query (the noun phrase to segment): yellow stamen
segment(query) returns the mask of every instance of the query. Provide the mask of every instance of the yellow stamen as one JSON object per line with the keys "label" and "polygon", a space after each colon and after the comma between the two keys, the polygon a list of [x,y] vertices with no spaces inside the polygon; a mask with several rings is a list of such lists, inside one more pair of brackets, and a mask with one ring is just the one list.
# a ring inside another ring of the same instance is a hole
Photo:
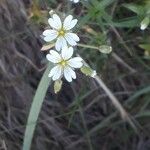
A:
{"label": "yellow stamen", "polygon": [[65,32],[62,28],[59,32],[59,36],[64,36],[65,34]]}
{"label": "yellow stamen", "polygon": [[63,67],[65,67],[67,65],[67,61],[66,60],[62,60],[59,64]]}

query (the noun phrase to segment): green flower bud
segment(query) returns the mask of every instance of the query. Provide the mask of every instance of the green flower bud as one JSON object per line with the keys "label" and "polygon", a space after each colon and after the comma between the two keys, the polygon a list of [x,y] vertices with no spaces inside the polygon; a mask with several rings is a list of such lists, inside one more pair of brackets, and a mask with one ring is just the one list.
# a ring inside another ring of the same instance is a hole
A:
{"label": "green flower bud", "polygon": [[145,17],[141,23],[141,27],[140,28],[141,30],[145,30],[148,26],[150,22],[150,18],[148,17],[149,16]]}
{"label": "green flower bud", "polygon": [[80,70],[81,70],[81,72],[87,76],[93,77],[93,79],[96,75],[96,71],[91,69],[91,68],[87,66],[83,66]]}
{"label": "green flower bud", "polygon": [[62,87],[62,80],[56,80],[54,83],[54,91],[56,95],[61,89]]}
{"label": "green flower bud", "polygon": [[111,46],[103,45],[99,47],[99,50],[101,53],[108,54],[112,52],[112,47]]}

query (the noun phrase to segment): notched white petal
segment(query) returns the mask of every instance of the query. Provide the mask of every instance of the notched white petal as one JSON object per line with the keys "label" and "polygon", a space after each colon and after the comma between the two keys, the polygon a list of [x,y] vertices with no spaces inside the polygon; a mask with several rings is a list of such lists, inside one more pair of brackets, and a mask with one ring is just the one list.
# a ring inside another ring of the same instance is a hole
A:
{"label": "notched white petal", "polygon": [[57,34],[57,31],[56,30],[52,30],[48,29],[44,31],[43,34],[45,36],[56,34]]}
{"label": "notched white petal", "polygon": [[49,42],[50,42],[55,39],[56,39],[57,35],[49,35],[45,37],[44,36],[44,41]]}
{"label": "notched white petal", "polygon": [[74,68],[81,68],[83,65],[82,60],[83,59],[79,57],[75,57],[73,58],[68,61],[68,65]]}
{"label": "notched white petal", "polygon": [[70,67],[70,72],[73,79],[76,79],[76,75],[75,71],[73,71]]}
{"label": "notched white petal", "polygon": [[66,35],[65,33],[65,38],[70,45],[72,46],[76,46],[77,45],[76,41],[72,38],[72,35],[71,37],[69,33],[67,33]]}
{"label": "notched white petal", "polygon": [[53,19],[54,21],[57,25],[57,29],[61,29],[62,27],[62,23],[60,18],[57,14],[53,14]]}
{"label": "notched white petal", "polygon": [[78,42],[80,40],[78,36],[74,33],[67,33],[67,35],[75,41]]}
{"label": "notched white petal", "polygon": [[50,54],[54,57],[59,61],[61,60],[61,56],[60,55],[57,51],[53,50],[50,50]]}
{"label": "notched white petal", "polygon": [[68,30],[72,30],[70,29],[74,28],[78,21],[79,20],[75,19],[73,20],[72,20],[68,29]]}
{"label": "notched white petal", "polygon": [[48,76],[48,77],[52,77],[56,72],[57,74],[58,66],[56,66],[52,68]]}
{"label": "notched white petal", "polygon": [[45,35],[44,40],[47,42],[49,42],[53,40],[58,36],[58,32],[55,30],[45,30],[43,33],[44,37]]}
{"label": "notched white petal", "polygon": [[77,61],[81,61],[84,60],[80,57],[76,57],[72,58],[73,60],[79,62]]}
{"label": "notched white petal", "polygon": [[48,61],[55,63],[57,63],[56,59],[54,58],[56,57],[51,56],[53,55],[47,54],[46,57]]}
{"label": "notched white petal", "polygon": [[73,17],[74,16],[70,15],[66,17],[63,24],[63,28],[66,30],[70,30],[71,29],[77,24],[78,20],[77,19],[73,19]]}
{"label": "notched white petal", "polygon": [[70,26],[71,22],[73,18],[73,16],[72,15],[68,15],[65,19],[63,24],[63,28],[66,30],[68,30],[68,29]]}
{"label": "notched white petal", "polygon": [[67,47],[67,43],[64,37],[59,37],[56,42],[55,45],[56,50],[59,51],[64,47]]}
{"label": "notched white petal", "polygon": [[73,53],[73,48],[71,47],[67,48],[69,47],[63,47],[62,50],[62,58],[65,60],[67,60],[72,57]]}
{"label": "notched white petal", "polygon": [[50,50],[50,54],[47,54],[46,57],[48,60],[54,63],[59,63],[61,60],[61,56],[59,55],[60,54],[53,50]]}
{"label": "notched white petal", "polygon": [[48,23],[49,23],[51,27],[57,30],[61,29],[62,28],[62,24],[60,19],[58,15],[55,14],[52,16],[53,17],[48,19]]}
{"label": "notched white petal", "polygon": [[70,67],[65,67],[64,70],[64,75],[65,79],[69,82],[72,82],[72,72],[70,72],[71,67],[70,69]]}
{"label": "notched white petal", "polygon": [[62,73],[62,69],[60,65],[57,65],[55,71],[53,75],[52,80],[54,80],[54,81],[59,79],[61,77]]}
{"label": "notched white petal", "polygon": [[49,24],[52,28],[57,29],[57,25],[52,18],[49,18],[48,21]]}

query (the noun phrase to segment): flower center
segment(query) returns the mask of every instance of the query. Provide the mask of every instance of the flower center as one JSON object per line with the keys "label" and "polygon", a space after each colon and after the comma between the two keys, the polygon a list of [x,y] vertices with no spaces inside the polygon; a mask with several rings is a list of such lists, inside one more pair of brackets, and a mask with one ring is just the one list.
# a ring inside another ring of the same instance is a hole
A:
{"label": "flower center", "polygon": [[63,67],[65,67],[67,65],[67,61],[66,60],[62,60],[59,64]]}
{"label": "flower center", "polygon": [[59,36],[64,36],[65,34],[64,28],[63,30],[62,28],[59,32]]}

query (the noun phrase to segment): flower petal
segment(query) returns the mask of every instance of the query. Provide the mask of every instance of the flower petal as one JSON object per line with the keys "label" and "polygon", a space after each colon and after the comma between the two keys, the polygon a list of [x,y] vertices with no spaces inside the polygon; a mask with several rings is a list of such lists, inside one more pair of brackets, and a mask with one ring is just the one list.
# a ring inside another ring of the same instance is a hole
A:
{"label": "flower petal", "polygon": [[56,34],[57,34],[59,33],[55,30],[48,29],[44,31],[43,34],[45,36]]}
{"label": "flower petal", "polygon": [[74,68],[81,68],[83,65],[82,60],[83,59],[79,57],[75,57],[73,58],[68,61],[68,65]]}
{"label": "flower petal", "polygon": [[[72,29],[77,23],[78,21],[77,19],[73,19],[73,16],[72,15],[67,16],[65,19],[63,25],[64,30],[69,30]],[[73,19],[73,20],[72,19]]]}
{"label": "flower petal", "polygon": [[56,50],[59,51],[64,47],[67,47],[67,43],[64,37],[63,38],[62,36],[58,38],[55,45]]}
{"label": "flower petal", "polygon": [[60,69],[61,69],[59,65],[58,65],[54,67],[53,67],[50,72],[48,76],[49,77],[51,77],[55,75],[53,74],[57,74]]}
{"label": "flower petal", "polygon": [[70,72],[73,79],[76,79],[76,74],[74,70],[70,68]]}
{"label": "flower petal", "polygon": [[80,1],[78,0],[74,0],[74,3],[78,3]]}
{"label": "flower petal", "polygon": [[62,74],[62,69],[60,65],[58,65],[53,68],[52,69],[49,74],[48,76],[53,78],[51,79],[54,80],[54,81],[60,78]]}
{"label": "flower petal", "polygon": [[49,42],[53,40],[58,36],[58,32],[55,30],[45,30],[43,33],[44,37],[45,35],[44,40],[47,42]]}
{"label": "flower petal", "polygon": [[56,51],[52,50],[50,50],[50,54],[47,54],[46,57],[48,60],[54,63],[59,63],[61,61],[61,57]]}
{"label": "flower petal", "polygon": [[73,19],[71,22],[70,27],[67,29],[69,30],[73,28],[75,28],[73,27],[77,24],[78,20],[77,19]]}
{"label": "flower petal", "polygon": [[62,23],[60,18],[57,14],[53,14],[52,18],[49,18],[48,21],[51,27],[58,30],[62,28]]}
{"label": "flower petal", "polygon": [[80,38],[76,35],[78,34],[72,33],[67,33],[68,36],[73,37],[71,38],[75,40],[73,41],[79,42]]}
{"label": "flower petal", "polygon": [[68,60],[70,57],[71,59],[71,57],[73,54],[73,48],[71,47],[67,48],[69,47],[63,47],[62,50],[62,57],[64,60]]}
{"label": "flower petal", "polygon": [[73,18],[73,16],[72,15],[68,15],[65,19],[63,25],[63,27],[66,31],[70,26],[70,24]]}
{"label": "flower petal", "polygon": [[47,60],[53,63],[57,63],[57,60],[55,59],[56,58],[49,54],[46,55]]}
{"label": "flower petal", "polygon": [[66,35],[65,33],[65,38],[70,45],[73,46],[77,45],[76,41],[74,40],[73,36],[68,33]]}
{"label": "flower petal", "polygon": [[61,58],[60,54],[56,51],[54,50],[50,50],[50,54],[52,55],[57,59],[61,60]]}
{"label": "flower petal", "polygon": [[76,75],[74,71],[69,67],[65,67],[64,70],[64,76],[67,81],[70,82],[72,81],[72,77],[74,79],[76,79]]}
{"label": "flower petal", "polygon": [[80,1],[78,0],[69,0],[72,1],[75,3],[78,3]]}

